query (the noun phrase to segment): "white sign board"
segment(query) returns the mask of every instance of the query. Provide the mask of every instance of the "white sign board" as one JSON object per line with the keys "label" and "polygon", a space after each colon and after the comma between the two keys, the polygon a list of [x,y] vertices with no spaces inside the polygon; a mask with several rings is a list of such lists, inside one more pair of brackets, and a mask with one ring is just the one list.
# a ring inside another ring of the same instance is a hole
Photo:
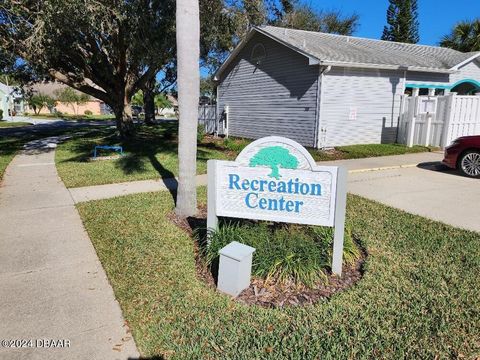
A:
{"label": "white sign board", "polygon": [[417,113],[420,114],[435,113],[437,105],[437,100],[436,98],[424,97],[419,97],[418,100],[418,106]]}
{"label": "white sign board", "polygon": [[357,108],[355,108],[351,107],[349,113],[349,120],[356,120],[357,118]]}
{"label": "white sign board", "polygon": [[207,228],[216,229],[218,216],[335,227],[334,258],[332,269],[334,273],[341,274],[341,258],[343,251],[343,241],[346,195],[346,171],[341,167],[317,166],[312,157],[304,147],[290,139],[279,137],[267,137],[253,142],[240,153],[235,161],[227,161],[209,160],[208,165],[208,211]]}

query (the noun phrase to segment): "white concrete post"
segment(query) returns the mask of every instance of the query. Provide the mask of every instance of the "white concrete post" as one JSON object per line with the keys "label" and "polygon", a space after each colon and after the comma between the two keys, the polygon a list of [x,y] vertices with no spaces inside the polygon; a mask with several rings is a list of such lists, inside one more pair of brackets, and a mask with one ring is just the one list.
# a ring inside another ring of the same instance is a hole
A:
{"label": "white concrete post", "polygon": [[435,88],[429,88],[428,91],[428,96],[435,96]]}
{"label": "white concrete post", "polygon": [[343,254],[343,248],[345,225],[345,219],[347,195],[347,169],[342,166],[338,166],[338,173],[336,189],[336,203],[334,221],[334,239],[333,248],[332,269],[332,273],[341,276],[342,272]]}
{"label": "white concrete post", "polygon": [[208,179],[207,192],[207,236],[211,231],[215,231],[218,226],[218,218],[216,214],[216,160],[207,160],[207,175]]}
{"label": "white concrete post", "polygon": [[243,290],[249,287],[250,283],[252,260],[255,249],[251,247],[234,241],[223,248],[219,251],[220,258],[219,265],[217,289],[222,292],[230,295],[234,297],[238,296]]}
{"label": "white concrete post", "polygon": [[412,92],[412,96],[416,97],[419,96],[419,90],[421,89],[417,88],[413,88]]}

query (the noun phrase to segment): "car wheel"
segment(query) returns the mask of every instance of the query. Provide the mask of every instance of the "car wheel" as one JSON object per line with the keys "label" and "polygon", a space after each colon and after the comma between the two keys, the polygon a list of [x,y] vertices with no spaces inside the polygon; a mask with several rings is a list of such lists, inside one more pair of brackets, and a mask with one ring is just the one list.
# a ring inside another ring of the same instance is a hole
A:
{"label": "car wheel", "polygon": [[476,178],[480,178],[480,151],[471,150],[464,153],[461,157],[459,163],[459,170],[466,176]]}

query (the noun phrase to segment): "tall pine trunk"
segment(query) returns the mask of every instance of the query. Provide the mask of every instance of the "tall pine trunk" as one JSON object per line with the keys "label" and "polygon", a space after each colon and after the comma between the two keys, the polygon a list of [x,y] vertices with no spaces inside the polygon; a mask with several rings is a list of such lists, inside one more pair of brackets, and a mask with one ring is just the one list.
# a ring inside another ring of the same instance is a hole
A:
{"label": "tall pine trunk", "polygon": [[176,0],[176,23],[178,98],[179,110],[179,142],[178,146],[179,170],[176,209],[177,214],[185,217],[195,215],[197,209],[196,196],[196,164],[198,109],[200,78],[199,73],[199,49],[200,35],[199,4],[198,0]]}

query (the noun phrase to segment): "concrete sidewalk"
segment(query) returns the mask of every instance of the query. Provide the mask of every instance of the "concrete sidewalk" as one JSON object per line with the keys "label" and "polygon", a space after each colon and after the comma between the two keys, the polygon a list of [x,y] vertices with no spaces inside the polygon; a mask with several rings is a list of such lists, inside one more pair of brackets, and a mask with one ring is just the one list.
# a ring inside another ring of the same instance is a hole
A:
{"label": "concrete sidewalk", "polygon": [[[69,189],[71,195],[75,203],[103,199],[131,194],[176,189],[177,183],[176,179],[171,178],[169,179],[147,180],[83,187]],[[413,154],[390,156],[371,158],[321,162],[317,163],[320,165],[331,166],[341,165],[346,167],[350,173],[392,169],[410,167],[414,167],[419,163],[440,161],[444,156],[440,153],[420,153]],[[207,174],[197,175],[197,186],[207,185]]]}
{"label": "concrete sidewalk", "polygon": [[[58,177],[55,167],[53,146],[47,147],[40,143],[41,150],[30,149],[15,157],[7,169],[0,190],[0,296],[2,303],[0,310],[0,339],[13,340],[18,339],[33,340],[23,348],[0,347],[0,359],[138,359],[139,355],[134,342],[123,319],[121,310],[75,207],[69,192]],[[45,342],[36,339],[63,340],[64,348],[45,348]]]}
{"label": "concrete sidewalk", "polygon": [[[177,188],[177,182],[176,178],[166,178],[168,179],[150,180],[146,180],[109,184],[75,188],[70,188],[69,191],[75,203],[103,199],[132,194],[157,191],[174,190]],[[207,174],[203,174],[196,177],[197,186],[207,185]]]}

